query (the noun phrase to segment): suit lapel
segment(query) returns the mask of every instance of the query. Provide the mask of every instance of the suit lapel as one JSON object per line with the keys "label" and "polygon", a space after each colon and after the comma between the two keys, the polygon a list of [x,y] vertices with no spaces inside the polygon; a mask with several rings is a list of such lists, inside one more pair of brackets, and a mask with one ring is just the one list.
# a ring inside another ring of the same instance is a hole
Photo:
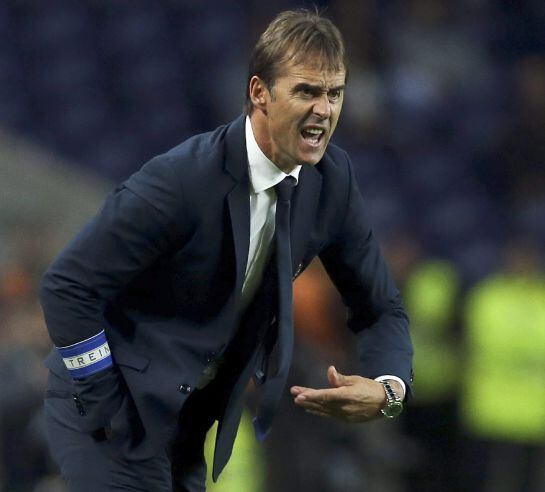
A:
{"label": "suit lapel", "polygon": [[236,262],[236,275],[235,292],[237,297],[241,294],[248,258],[250,231],[249,188],[248,165],[245,136],[245,117],[241,116],[234,121],[227,130],[226,139],[225,169],[235,181],[233,189],[228,193],[227,198],[232,229]]}
{"label": "suit lapel", "polygon": [[299,264],[303,258],[306,250],[312,227],[314,225],[316,212],[321,189],[322,179],[321,174],[312,166],[304,165],[301,170],[298,186],[295,188],[294,195],[292,199],[291,222],[290,226],[292,261],[292,271],[295,273]]}
{"label": "suit lapel", "polygon": [[[248,257],[250,229],[249,187],[248,166],[245,135],[245,116],[240,116],[227,129],[226,140],[225,170],[234,180],[234,186],[227,196],[233,236],[236,260],[236,294],[240,295],[245,274]],[[292,200],[291,223],[290,231],[291,235],[292,267],[294,273],[305,253],[312,227],[314,223],[322,181],[321,175],[314,166],[304,165],[301,170],[298,185],[295,190]]]}

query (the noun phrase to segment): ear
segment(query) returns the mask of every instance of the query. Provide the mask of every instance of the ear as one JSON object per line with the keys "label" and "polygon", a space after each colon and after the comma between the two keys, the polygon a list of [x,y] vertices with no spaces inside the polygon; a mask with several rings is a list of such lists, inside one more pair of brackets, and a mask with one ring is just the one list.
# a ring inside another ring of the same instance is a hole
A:
{"label": "ear", "polygon": [[250,98],[254,107],[263,110],[261,111],[266,111],[267,103],[268,90],[263,80],[258,77],[254,75],[250,80],[249,87],[249,92]]}

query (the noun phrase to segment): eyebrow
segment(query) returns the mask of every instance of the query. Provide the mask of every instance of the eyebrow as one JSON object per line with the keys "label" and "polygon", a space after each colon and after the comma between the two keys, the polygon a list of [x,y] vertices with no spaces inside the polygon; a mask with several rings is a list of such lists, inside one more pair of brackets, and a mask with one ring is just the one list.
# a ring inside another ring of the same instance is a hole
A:
{"label": "eyebrow", "polygon": [[[295,85],[291,92],[298,92],[304,90],[309,90],[314,93],[323,92],[323,87],[320,85],[314,85],[307,83],[302,83]],[[327,92],[342,90],[345,88],[345,83],[337,86],[329,88]]]}

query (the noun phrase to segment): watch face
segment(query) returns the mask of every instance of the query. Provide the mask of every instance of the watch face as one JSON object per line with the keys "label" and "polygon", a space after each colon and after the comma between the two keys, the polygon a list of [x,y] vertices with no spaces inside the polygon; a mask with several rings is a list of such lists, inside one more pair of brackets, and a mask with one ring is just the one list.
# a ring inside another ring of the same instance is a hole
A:
{"label": "watch face", "polygon": [[399,416],[403,409],[403,404],[398,401],[394,401],[396,402],[389,403],[382,411],[384,415],[388,418],[394,418],[398,416]]}

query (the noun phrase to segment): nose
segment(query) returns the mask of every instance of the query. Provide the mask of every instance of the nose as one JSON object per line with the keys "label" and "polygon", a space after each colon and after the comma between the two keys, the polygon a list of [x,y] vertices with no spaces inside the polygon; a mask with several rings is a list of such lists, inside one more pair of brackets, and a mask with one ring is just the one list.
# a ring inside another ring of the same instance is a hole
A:
{"label": "nose", "polygon": [[315,103],[313,107],[313,113],[318,116],[322,119],[328,119],[331,115],[331,106],[327,94],[323,94]]}

